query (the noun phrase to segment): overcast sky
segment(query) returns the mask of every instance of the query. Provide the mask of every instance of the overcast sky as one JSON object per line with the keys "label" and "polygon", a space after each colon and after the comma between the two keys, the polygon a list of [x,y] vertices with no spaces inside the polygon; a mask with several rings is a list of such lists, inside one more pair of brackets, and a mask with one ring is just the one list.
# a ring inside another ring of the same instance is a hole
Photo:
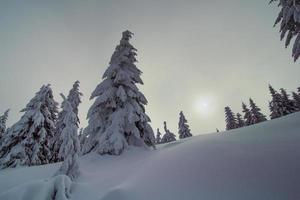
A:
{"label": "overcast sky", "polygon": [[268,114],[268,100],[270,99],[267,86],[270,82],[276,89],[283,87],[291,91],[300,86],[300,64],[292,62],[290,49],[284,49],[283,43],[279,41],[278,27],[273,29],[272,25],[279,9],[274,6],[268,6],[268,0],[229,0],[225,1],[215,0],[147,0],[109,0],[64,1],[60,0],[42,1],[0,1],[0,113],[11,107],[8,125],[15,123],[22,116],[19,112],[35,94],[43,84],[51,83],[57,101],[61,103],[60,92],[67,94],[75,80],[81,81],[81,90],[84,94],[83,101],[79,108],[83,128],[87,125],[86,116],[88,109],[93,102],[89,100],[89,96],[101,79],[115,47],[119,42],[122,31],[128,29],[134,33],[132,43],[138,50],[138,66],[143,72],[144,86],[139,86],[149,101],[146,110],[152,120],[152,129],[161,128],[165,119],[172,131],[177,132],[179,110],[183,110],[194,134],[214,132],[216,128],[224,130],[224,106],[230,105],[234,112],[241,112],[241,101],[247,102],[251,96],[264,113]]}

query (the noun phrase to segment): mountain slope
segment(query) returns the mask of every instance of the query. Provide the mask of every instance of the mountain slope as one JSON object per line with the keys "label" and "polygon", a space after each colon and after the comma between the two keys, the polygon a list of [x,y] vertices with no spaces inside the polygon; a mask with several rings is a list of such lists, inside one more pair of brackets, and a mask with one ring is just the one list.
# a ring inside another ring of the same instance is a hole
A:
{"label": "mountain slope", "polygon": [[[141,150],[136,148],[131,148],[120,156],[102,156],[91,154],[80,159],[81,175],[77,182],[72,183],[70,199],[79,200],[85,199],[98,200],[148,200],[159,199],[170,200],[197,199],[214,200],[218,199],[231,200],[268,200],[293,200],[300,199],[300,112],[288,116],[248,127],[220,133],[196,136],[164,145],[158,145],[158,149],[154,151]],[[53,183],[50,178],[58,168],[60,164],[54,164],[36,167],[25,167],[17,169],[7,169],[0,171],[0,200],[31,200],[35,198],[41,200],[42,196],[34,197],[40,193],[46,192],[52,187]]]}

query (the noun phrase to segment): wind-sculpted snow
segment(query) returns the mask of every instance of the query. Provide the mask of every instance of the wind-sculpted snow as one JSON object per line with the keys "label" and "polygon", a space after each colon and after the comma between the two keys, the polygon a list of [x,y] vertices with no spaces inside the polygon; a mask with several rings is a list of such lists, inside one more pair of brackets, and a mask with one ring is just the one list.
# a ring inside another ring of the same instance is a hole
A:
{"label": "wind-sculpted snow", "polygon": [[[196,136],[165,144],[158,145],[156,150],[148,150],[137,147],[132,147],[119,156],[105,155],[101,156],[95,152],[80,158],[81,175],[76,181],[71,183],[71,187],[69,199],[74,200],[178,200],[186,199],[199,200],[296,200],[300,199],[300,150],[299,146],[300,140],[300,113],[295,113],[285,117],[230,131]],[[46,187],[44,179],[51,180],[59,164],[12,169],[7,169],[0,171],[0,200],[12,200],[34,200],[26,196],[20,197],[21,194],[28,194],[28,190],[34,190],[29,186],[34,183],[38,195],[43,191],[47,194],[53,186],[53,181],[49,181]],[[4,195],[10,193],[9,199]]]}

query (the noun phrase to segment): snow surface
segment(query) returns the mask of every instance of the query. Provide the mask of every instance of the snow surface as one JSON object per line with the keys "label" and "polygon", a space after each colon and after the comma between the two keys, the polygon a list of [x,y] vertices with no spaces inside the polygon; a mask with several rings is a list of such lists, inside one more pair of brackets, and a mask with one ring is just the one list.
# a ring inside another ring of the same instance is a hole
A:
{"label": "snow surface", "polygon": [[300,198],[300,113],[295,113],[284,117],[244,128],[223,132],[196,136],[157,146],[157,150],[143,150],[137,147],[132,147],[120,156],[100,155],[93,153],[80,158],[81,175],[77,181],[70,183],[62,177],[51,178],[60,165],[60,163],[41,166],[25,167],[14,169],[5,169],[0,171],[0,200],[21,200],[46,199],[46,194],[51,190],[58,180],[66,181],[66,187],[70,189],[70,200],[152,200],[181,200],[185,199],[210,200],[299,200]]}

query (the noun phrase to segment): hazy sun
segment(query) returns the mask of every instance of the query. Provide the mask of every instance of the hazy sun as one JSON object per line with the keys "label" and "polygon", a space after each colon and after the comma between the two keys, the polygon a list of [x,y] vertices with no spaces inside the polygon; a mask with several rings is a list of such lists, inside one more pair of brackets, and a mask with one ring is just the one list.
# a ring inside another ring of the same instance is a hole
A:
{"label": "hazy sun", "polygon": [[200,97],[196,99],[194,104],[195,110],[199,113],[203,115],[207,115],[212,113],[214,109],[213,100],[211,97]]}

